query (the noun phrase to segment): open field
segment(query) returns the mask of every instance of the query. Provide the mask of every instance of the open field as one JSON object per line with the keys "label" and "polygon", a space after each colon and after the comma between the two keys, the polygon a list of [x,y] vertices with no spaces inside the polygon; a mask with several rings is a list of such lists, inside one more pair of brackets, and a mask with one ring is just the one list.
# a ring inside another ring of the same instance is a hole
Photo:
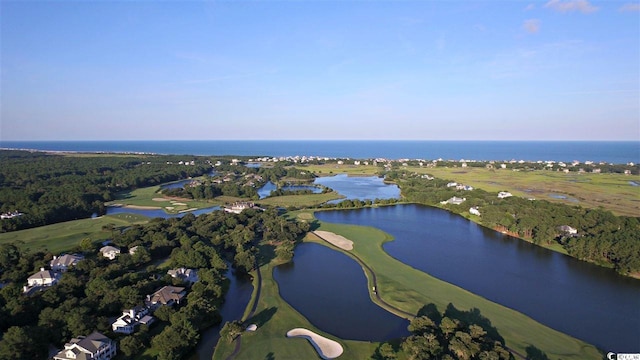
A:
{"label": "open field", "polygon": [[358,175],[375,175],[380,169],[379,167],[371,165],[350,165],[324,164],[322,165],[312,165],[296,166],[297,168],[306,170],[312,172],[318,176],[331,176],[339,174]]}
{"label": "open field", "polygon": [[[255,314],[252,318],[246,319],[245,324],[258,324],[258,331],[242,333],[241,350],[234,359],[315,359],[319,358],[318,354],[307,340],[300,338],[295,339],[286,337],[287,332],[293,328],[300,327],[306,328],[330,339],[338,341],[344,347],[344,352],[340,358],[345,359],[369,359],[377,347],[376,343],[346,340],[341,340],[316,328],[305,318],[279,296],[278,286],[272,275],[275,264],[273,262],[261,267],[262,281],[261,293],[258,306]],[[235,344],[221,339],[216,348],[213,359],[226,359],[233,351]]]}
{"label": "open field", "polygon": [[482,168],[426,168],[408,167],[407,170],[423,174],[429,174],[439,178],[451,180],[488,191],[508,191],[517,196],[563,203],[569,205],[578,205],[589,208],[603,207],[618,215],[635,216],[640,216],[640,187],[630,185],[631,180],[640,185],[640,176],[636,175],[611,174],[573,173],[566,174],[561,172],[541,170],[534,171],[493,170]]}
{"label": "open field", "polygon": [[67,251],[78,245],[81,239],[88,237],[95,242],[105,240],[111,237],[111,232],[102,230],[103,225],[113,224],[117,227],[147,222],[148,218],[139,215],[129,214],[119,214],[115,215],[109,215],[93,219],[83,219],[49,225],[35,228],[0,234],[0,244],[17,241],[22,243],[21,247],[26,250],[33,251],[43,251],[47,250],[55,254]]}
{"label": "open field", "polygon": [[[348,255],[352,252],[362,259],[376,274],[378,291],[383,300],[404,311],[415,313],[425,304],[434,302],[442,312],[450,301],[459,309],[479,308],[484,316],[488,317],[506,340],[507,346],[521,353],[526,353],[525,348],[532,344],[546,352],[549,357],[557,359],[598,359],[602,357],[595,347],[545,326],[522,314],[428,275],[390,257],[381,247],[384,242],[392,240],[391,236],[377,229],[373,228],[338,224],[320,223],[319,230],[330,231],[341,235],[354,242],[354,249],[350,252],[342,251]],[[304,241],[316,241],[327,246],[325,242],[308,237]],[[371,274],[367,274],[369,281],[371,281]],[[306,218],[305,213],[300,213]],[[369,288],[373,287],[371,282]]]}
{"label": "open field", "polygon": [[290,195],[269,197],[255,202],[261,205],[278,206],[285,207],[294,206],[298,207],[303,206],[315,206],[331,200],[338,199],[343,197],[335,192],[330,192],[332,193],[318,194]]}

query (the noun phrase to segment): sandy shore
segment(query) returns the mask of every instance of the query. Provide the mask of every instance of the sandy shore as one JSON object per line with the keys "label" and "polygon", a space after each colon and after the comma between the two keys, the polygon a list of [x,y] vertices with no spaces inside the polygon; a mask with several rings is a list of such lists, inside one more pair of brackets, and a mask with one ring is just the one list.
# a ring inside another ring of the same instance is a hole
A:
{"label": "sandy shore", "polygon": [[113,204],[108,206],[115,207],[121,207],[133,209],[148,210],[154,210],[161,209],[161,207],[149,206],[130,205],[120,204]]}
{"label": "sandy shore", "polygon": [[319,237],[335,246],[345,250],[349,251],[353,249],[353,241],[347,239],[340,235],[331,232],[325,231],[314,231],[313,233]]}
{"label": "sandy shore", "polygon": [[326,359],[333,359],[339,357],[343,352],[343,347],[337,342],[317,334],[307,329],[301,328],[295,328],[287,332],[286,337],[299,337],[307,339],[313,346],[319,354],[321,358]]}

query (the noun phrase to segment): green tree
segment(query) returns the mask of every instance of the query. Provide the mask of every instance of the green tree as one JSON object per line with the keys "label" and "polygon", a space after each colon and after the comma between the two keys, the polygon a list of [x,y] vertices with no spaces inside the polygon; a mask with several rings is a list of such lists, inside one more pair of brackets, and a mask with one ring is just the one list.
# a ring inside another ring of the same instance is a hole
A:
{"label": "green tree", "polygon": [[244,330],[244,328],[240,322],[236,320],[225,323],[220,331],[220,337],[225,338],[228,342],[232,342],[237,336],[241,335]]}
{"label": "green tree", "polygon": [[5,360],[16,359],[23,360],[39,359],[46,358],[48,353],[47,345],[37,328],[33,327],[22,327],[12,326],[4,334],[0,343],[0,359]]}

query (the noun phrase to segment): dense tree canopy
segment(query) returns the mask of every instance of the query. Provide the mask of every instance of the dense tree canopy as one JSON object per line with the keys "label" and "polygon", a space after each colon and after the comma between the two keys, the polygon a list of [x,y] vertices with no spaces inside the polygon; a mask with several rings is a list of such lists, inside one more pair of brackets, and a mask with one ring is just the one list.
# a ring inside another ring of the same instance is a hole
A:
{"label": "dense tree canopy", "polygon": [[[105,210],[104,203],[113,200],[118,192],[146,186],[158,185],[162,183],[204,174],[210,171],[211,167],[205,158],[196,158],[192,156],[155,156],[151,155],[129,156],[91,156],[87,157],[52,155],[40,152],[12,151],[0,151],[0,213],[19,211],[23,216],[0,220],[0,232],[10,231],[76,219],[90,217],[93,213],[104,214]],[[188,159],[189,165],[183,165]]]}

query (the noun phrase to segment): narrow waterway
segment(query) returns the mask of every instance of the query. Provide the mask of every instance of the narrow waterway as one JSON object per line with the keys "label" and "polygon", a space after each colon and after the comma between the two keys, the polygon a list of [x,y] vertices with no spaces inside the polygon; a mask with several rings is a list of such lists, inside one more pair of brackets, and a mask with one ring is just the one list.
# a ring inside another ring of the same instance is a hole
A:
{"label": "narrow waterway", "polygon": [[199,360],[211,360],[218,341],[220,337],[219,332],[226,321],[239,320],[241,319],[245,309],[249,302],[253,289],[251,281],[248,277],[236,277],[232,270],[230,266],[225,276],[230,280],[230,286],[225,296],[225,302],[220,310],[222,321],[220,325],[210,328],[203,333],[196,349]]}
{"label": "narrow waterway", "polygon": [[640,352],[640,281],[618,275],[614,271],[574,259],[482,227],[461,217],[439,209],[417,205],[400,205],[388,207],[355,210],[318,212],[315,217],[323,221],[376,227],[394,236],[395,240],[385,244],[383,248],[393,257],[413,267],[496,302],[521,312],[546,325],[595,345],[607,351],[622,352]]}

